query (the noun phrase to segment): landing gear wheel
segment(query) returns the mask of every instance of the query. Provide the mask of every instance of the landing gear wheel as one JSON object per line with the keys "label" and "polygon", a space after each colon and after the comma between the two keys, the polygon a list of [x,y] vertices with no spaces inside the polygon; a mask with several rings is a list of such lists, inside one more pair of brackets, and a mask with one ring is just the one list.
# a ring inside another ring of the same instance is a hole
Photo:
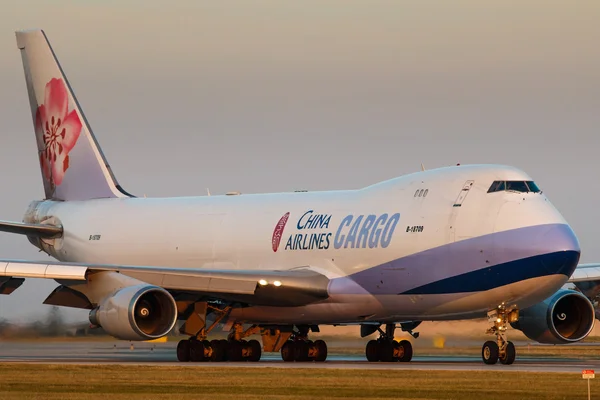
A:
{"label": "landing gear wheel", "polygon": [[281,351],[281,356],[284,362],[290,362],[294,361],[295,357],[295,344],[293,341],[289,340],[282,346]]}
{"label": "landing gear wheel", "polygon": [[[375,328],[381,334],[377,340],[371,340],[367,343],[365,351],[367,360],[370,362],[375,362],[379,361],[384,362],[407,362],[411,361],[413,354],[412,344],[408,340],[394,341],[394,332],[396,328],[395,324],[391,323],[387,323],[385,326],[385,332],[379,327]],[[413,333],[410,330],[409,332],[414,338],[418,337],[418,333]]]}
{"label": "landing gear wheel", "polygon": [[514,345],[512,342],[508,341],[503,355],[499,357],[500,362],[505,365],[509,365],[514,363],[516,356],[516,350]]}
{"label": "landing gear wheel", "polygon": [[316,350],[317,354],[313,361],[319,362],[323,362],[326,360],[328,352],[327,346],[324,340],[317,340],[313,343],[316,348]]}
{"label": "landing gear wheel", "polygon": [[295,358],[294,356],[295,361],[302,362],[308,361],[309,357],[309,343],[302,340],[300,340],[294,343],[295,351]]}
{"label": "landing gear wheel", "polygon": [[229,361],[238,362],[243,360],[243,343],[236,341],[233,340],[229,342],[228,351],[228,357]]}
{"label": "landing gear wheel", "polygon": [[496,364],[499,358],[499,348],[496,342],[488,341],[483,344],[482,350],[482,358],[485,364],[491,365]]}
{"label": "landing gear wheel", "polygon": [[223,361],[225,348],[223,348],[223,347],[220,340],[212,340],[209,344],[212,350],[212,355],[211,353],[210,361],[214,362],[218,362]]}
{"label": "landing gear wheel", "polygon": [[298,326],[298,331],[293,331],[286,342],[282,345],[280,352],[283,361],[288,362],[310,362],[314,361],[318,362],[322,362],[326,360],[328,353],[326,341],[320,340],[313,341],[308,339],[309,330],[313,329],[308,326]]}
{"label": "landing gear wheel", "polygon": [[393,349],[393,354],[392,361],[397,362],[395,361],[399,361],[399,357],[403,356],[403,348],[401,348],[399,342],[395,340],[394,339],[392,343]]}
{"label": "landing gear wheel", "polygon": [[379,361],[379,343],[375,340],[371,340],[367,343],[366,348],[366,357],[369,362],[375,362]]}
{"label": "landing gear wheel", "polygon": [[177,357],[178,361],[182,362],[186,362],[190,361],[190,341],[188,340],[182,340],[178,342],[177,349]]}
{"label": "landing gear wheel", "polygon": [[407,362],[411,361],[413,354],[413,350],[411,342],[407,340],[401,340],[398,345],[398,361],[403,362]]}
{"label": "landing gear wheel", "polygon": [[250,340],[246,346],[247,346],[248,352],[249,353],[248,358],[247,356],[248,361],[255,362],[259,361],[261,357],[262,350],[261,345],[257,340]]}
{"label": "landing gear wheel", "polygon": [[190,340],[190,360],[193,362],[202,362],[206,361],[206,358],[204,354],[205,352],[205,346],[203,342],[196,340]]}
{"label": "landing gear wheel", "polygon": [[379,342],[379,360],[383,362],[390,362],[394,361],[394,346],[392,341],[384,340],[383,340]]}
{"label": "landing gear wheel", "polygon": [[228,340],[224,339],[220,339],[222,340],[218,340],[219,344],[221,349],[222,355],[221,361],[228,361],[228,356],[229,344]]}

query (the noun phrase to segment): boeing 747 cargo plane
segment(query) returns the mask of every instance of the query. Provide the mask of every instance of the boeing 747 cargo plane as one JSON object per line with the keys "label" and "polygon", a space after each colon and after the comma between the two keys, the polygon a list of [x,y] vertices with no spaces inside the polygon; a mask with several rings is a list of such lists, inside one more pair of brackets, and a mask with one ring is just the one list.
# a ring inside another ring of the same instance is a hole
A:
{"label": "boeing 747 cargo plane", "polygon": [[[581,269],[572,280],[576,290],[563,287],[577,268],[581,250],[574,232],[529,175],[515,168],[497,165],[466,165],[416,172],[357,190],[166,198],[138,198],[126,192],[118,183],[101,150],[48,41],[42,30],[17,31],[17,44],[22,57],[46,199],[31,202],[22,222],[0,222],[1,231],[26,235],[30,242],[56,260],[48,261],[0,260],[0,293],[10,294],[28,278],[54,279],[59,285],[43,303],[90,310],[89,321],[120,340],[146,340],[160,338],[173,330],[178,320],[184,321],[179,330],[190,338],[179,342],[176,357],[181,361],[259,361],[262,352],[280,352],[284,361],[325,361],[328,347],[324,341],[309,338],[322,325],[361,325],[361,337],[377,336],[366,344],[366,359],[375,362],[411,361],[413,353],[410,340],[394,340],[396,328],[413,335],[420,322],[488,317],[492,339],[482,346],[483,362],[510,364],[515,361],[515,346],[506,338],[509,325],[543,343],[570,343],[588,336],[595,322],[595,301],[600,273],[593,265]],[[209,340],[212,330],[221,324],[230,332],[227,340]],[[258,334],[261,340],[246,340]]]}

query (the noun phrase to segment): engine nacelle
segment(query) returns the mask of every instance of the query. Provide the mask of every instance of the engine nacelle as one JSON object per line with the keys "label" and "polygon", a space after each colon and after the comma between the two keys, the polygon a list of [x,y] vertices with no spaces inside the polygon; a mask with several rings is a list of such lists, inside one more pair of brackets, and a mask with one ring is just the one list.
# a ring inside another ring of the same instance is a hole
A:
{"label": "engine nacelle", "polygon": [[572,290],[560,290],[547,299],[537,304],[519,312],[519,320],[511,324],[513,328],[521,330],[527,337],[540,343],[559,344],[577,342],[588,336],[594,326],[595,312],[593,304],[582,293]]}
{"label": "engine nacelle", "polygon": [[126,340],[149,340],[162,337],[172,330],[177,320],[177,307],[174,299],[165,289],[155,286],[146,284],[124,287],[113,295],[103,300],[98,307],[91,311],[89,317],[91,323],[102,327],[107,333],[116,338]]}

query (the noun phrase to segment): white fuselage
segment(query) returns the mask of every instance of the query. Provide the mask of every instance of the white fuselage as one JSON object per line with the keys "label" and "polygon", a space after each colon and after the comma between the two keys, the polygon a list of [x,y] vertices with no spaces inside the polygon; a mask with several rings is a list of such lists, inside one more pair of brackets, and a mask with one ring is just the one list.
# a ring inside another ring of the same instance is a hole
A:
{"label": "white fuselage", "polygon": [[31,204],[24,221],[38,223],[50,218],[64,227],[64,237],[37,244],[58,260],[85,263],[216,269],[281,270],[307,266],[331,278],[330,298],[323,302],[293,309],[277,307],[251,307],[234,310],[234,317],[252,322],[305,323],[348,323],[369,320],[381,321],[428,320],[479,316],[503,302],[525,307],[543,300],[564,284],[568,278],[559,267],[556,271],[526,261],[563,251],[580,253],[577,240],[563,218],[542,193],[486,192],[494,180],[532,180],[518,169],[498,166],[460,166],[411,174],[358,190],[175,198],[127,198],[61,202],[44,201]]}

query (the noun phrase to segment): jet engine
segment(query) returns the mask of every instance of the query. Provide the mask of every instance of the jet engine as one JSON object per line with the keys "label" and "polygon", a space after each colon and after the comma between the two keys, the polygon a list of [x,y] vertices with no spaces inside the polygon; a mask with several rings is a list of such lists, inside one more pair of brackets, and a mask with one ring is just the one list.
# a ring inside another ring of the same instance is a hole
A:
{"label": "jet engine", "polygon": [[514,328],[520,330],[529,338],[541,343],[558,344],[577,342],[588,336],[594,326],[595,312],[593,304],[582,293],[572,290],[560,290],[547,299],[537,304],[519,312],[519,320],[510,324]]}
{"label": "jet engine", "polygon": [[100,326],[109,334],[116,338],[124,340],[149,340],[159,338],[169,333],[173,328],[177,320],[177,307],[174,299],[165,289],[155,286],[146,284],[124,287],[114,294],[106,298],[94,309],[90,312],[89,319],[92,324]]}

